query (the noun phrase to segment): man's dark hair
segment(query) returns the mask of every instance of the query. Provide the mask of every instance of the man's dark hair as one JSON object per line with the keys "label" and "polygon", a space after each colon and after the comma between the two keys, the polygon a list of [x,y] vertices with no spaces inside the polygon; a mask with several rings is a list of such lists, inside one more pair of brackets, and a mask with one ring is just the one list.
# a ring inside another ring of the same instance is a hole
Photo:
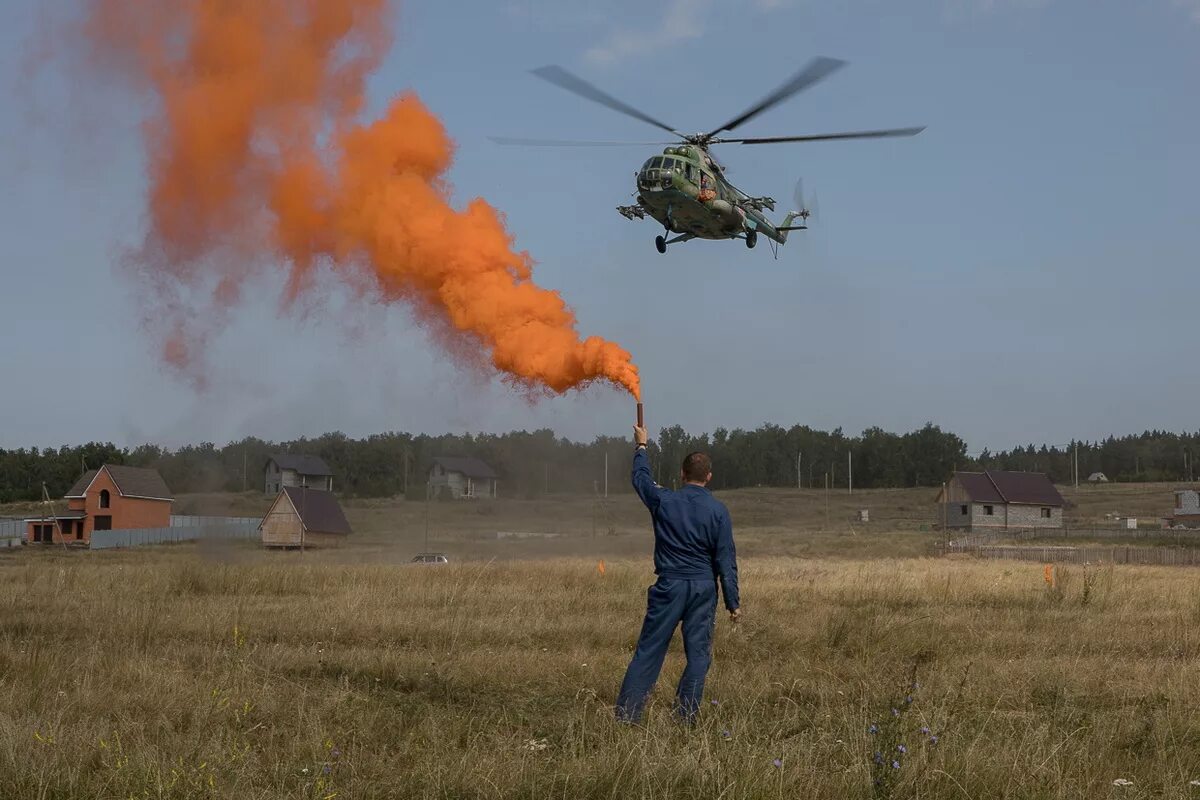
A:
{"label": "man's dark hair", "polygon": [[705,483],[712,471],[712,462],[710,457],[702,452],[694,452],[687,455],[684,460],[681,469],[685,482]]}

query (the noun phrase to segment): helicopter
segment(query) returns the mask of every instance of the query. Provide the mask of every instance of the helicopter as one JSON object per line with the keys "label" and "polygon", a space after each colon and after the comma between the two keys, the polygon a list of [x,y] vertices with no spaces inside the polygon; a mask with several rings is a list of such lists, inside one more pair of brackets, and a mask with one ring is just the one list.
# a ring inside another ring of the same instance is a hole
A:
{"label": "helicopter", "polygon": [[760,234],[772,242],[773,249],[786,243],[790,231],[805,230],[812,212],[806,207],[798,183],[795,198],[796,210],[789,212],[779,225],[771,223],[765,212],[775,212],[776,201],[771,196],[753,197],[732,184],[726,176],[726,167],[711,153],[710,147],[721,143],[750,145],[913,136],[923,131],[925,126],[796,136],[729,138],[722,136],[802,91],[811,87],[848,63],[837,59],[821,57],[814,59],[767,96],[721,126],[706,133],[686,134],[610,95],[559,66],[546,66],[531,71],[534,75],[568,91],[673,134],[679,141],[637,142],[583,141],[490,137],[493,142],[504,145],[541,146],[668,146],[658,155],[648,158],[636,175],[635,204],[618,206],[616,210],[629,220],[651,218],[663,226],[666,233],[655,238],[657,252],[665,253],[669,245],[696,239],[743,239],[747,248],[755,248]]}

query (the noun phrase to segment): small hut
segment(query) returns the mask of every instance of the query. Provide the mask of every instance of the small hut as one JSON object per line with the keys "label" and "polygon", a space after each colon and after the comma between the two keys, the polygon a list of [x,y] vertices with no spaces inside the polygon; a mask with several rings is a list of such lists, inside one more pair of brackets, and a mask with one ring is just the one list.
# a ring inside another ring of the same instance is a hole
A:
{"label": "small hut", "polygon": [[339,503],[333,493],[321,490],[288,486],[281,490],[259,526],[264,547],[304,548],[309,547],[339,547],[345,536],[351,533],[351,528]]}

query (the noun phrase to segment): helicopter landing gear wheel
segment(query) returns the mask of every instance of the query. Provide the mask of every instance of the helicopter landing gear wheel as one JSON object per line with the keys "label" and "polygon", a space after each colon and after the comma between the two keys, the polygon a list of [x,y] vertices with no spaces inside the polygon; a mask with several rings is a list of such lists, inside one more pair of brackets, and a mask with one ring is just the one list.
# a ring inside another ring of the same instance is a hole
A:
{"label": "helicopter landing gear wheel", "polygon": [[745,241],[747,249],[753,249],[757,242],[757,235],[756,231],[747,231],[745,237]]}
{"label": "helicopter landing gear wheel", "polygon": [[667,247],[666,241],[664,237],[660,235],[655,238],[655,246],[657,250],[661,254],[665,254]]}

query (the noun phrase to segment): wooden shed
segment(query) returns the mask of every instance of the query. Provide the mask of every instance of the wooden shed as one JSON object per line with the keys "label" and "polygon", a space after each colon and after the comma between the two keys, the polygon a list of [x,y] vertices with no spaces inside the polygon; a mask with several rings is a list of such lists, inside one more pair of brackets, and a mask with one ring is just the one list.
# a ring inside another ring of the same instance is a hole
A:
{"label": "wooden shed", "polygon": [[352,532],[341,506],[332,492],[298,487],[283,487],[260,524],[263,546],[268,547],[299,548],[340,546],[346,536]]}

